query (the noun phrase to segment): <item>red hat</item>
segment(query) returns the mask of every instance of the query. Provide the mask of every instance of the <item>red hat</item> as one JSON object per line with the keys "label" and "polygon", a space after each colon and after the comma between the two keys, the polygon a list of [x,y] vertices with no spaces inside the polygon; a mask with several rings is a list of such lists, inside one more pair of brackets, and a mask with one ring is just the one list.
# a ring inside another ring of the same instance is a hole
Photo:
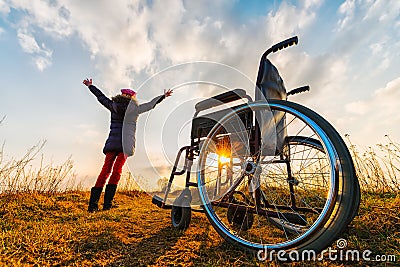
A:
{"label": "red hat", "polygon": [[123,89],[121,89],[121,93],[126,94],[132,96],[136,95],[136,92],[134,90],[127,88]]}

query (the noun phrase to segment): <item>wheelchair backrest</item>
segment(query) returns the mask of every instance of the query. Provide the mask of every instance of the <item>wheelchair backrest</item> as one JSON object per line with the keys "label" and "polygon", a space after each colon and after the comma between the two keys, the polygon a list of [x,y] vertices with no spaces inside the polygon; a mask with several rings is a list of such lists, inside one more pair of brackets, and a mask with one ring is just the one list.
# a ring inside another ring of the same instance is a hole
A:
{"label": "wheelchair backrest", "polygon": [[[262,100],[267,101],[271,99],[286,100],[287,98],[287,92],[283,81],[276,67],[272,64],[270,60],[266,59],[261,62],[257,79],[255,96],[255,100]],[[275,134],[272,136],[270,132],[261,133],[261,136],[263,145],[262,154],[270,156],[281,152],[283,148],[285,139],[287,135],[285,124],[286,118],[281,112],[274,112],[275,124],[274,130]],[[270,121],[261,118],[257,118],[261,130],[264,129],[263,125],[270,125]]]}
{"label": "wheelchair backrest", "polygon": [[270,60],[265,59],[260,67],[259,76],[257,80],[255,96],[255,100],[262,100],[267,99],[265,100],[273,99],[286,100],[287,96],[286,93],[286,89],[283,80],[280,75],[276,67],[272,64]]}

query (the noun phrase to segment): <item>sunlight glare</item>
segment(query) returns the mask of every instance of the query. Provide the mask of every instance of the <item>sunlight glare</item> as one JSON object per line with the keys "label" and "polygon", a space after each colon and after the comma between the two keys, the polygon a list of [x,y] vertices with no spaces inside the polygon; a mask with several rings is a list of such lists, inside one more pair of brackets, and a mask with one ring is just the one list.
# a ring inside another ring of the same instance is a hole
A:
{"label": "sunlight glare", "polygon": [[228,157],[223,156],[219,156],[218,159],[219,163],[222,164],[226,164],[230,162],[230,158]]}

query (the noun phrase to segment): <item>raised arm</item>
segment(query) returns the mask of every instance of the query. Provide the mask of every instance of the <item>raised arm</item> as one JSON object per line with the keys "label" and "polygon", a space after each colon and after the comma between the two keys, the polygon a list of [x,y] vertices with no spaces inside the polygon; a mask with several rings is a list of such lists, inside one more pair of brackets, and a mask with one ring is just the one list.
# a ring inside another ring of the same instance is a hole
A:
{"label": "raised arm", "polygon": [[97,87],[92,84],[92,79],[85,79],[83,82],[96,97],[99,102],[105,107],[111,111],[113,111],[115,108],[113,104],[113,101],[103,94]]}
{"label": "raised arm", "polygon": [[164,94],[156,97],[154,98],[150,101],[146,103],[140,104],[138,107],[138,113],[140,114],[148,111],[152,109],[159,103],[167,97],[171,96],[171,95],[173,91],[169,89],[168,91],[164,90]]}
{"label": "raised arm", "polygon": [[138,112],[139,114],[150,111],[152,109],[159,103],[164,99],[165,99],[165,96],[163,95],[161,95],[154,98],[150,101],[146,103],[140,104],[138,107]]}

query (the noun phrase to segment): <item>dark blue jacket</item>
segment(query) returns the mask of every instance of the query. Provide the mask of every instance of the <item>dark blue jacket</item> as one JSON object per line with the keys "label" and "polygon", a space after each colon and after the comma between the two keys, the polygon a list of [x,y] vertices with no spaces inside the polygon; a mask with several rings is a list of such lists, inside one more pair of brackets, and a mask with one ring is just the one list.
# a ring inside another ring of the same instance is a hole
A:
{"label": "dark blue jacket", "polygon": [[[98,101],[111,112],[110,132],[103,149],[103,153],[112,152],[123,152],[129,156],[133,156],[135,149],[135,144],[136,122],[139,114],[149,111],[153,108],[165,98],[165,95],[158,96],[149,102],[144,104],[138,105],[136,101],[121,95],[118,95],[110,99],[103,94],[98,88],[91,84],[88,89],[96,96]],[[129,116],[125,116],[125,114],[129,114]],[[125,125],[123,124],[126,118]]]}

